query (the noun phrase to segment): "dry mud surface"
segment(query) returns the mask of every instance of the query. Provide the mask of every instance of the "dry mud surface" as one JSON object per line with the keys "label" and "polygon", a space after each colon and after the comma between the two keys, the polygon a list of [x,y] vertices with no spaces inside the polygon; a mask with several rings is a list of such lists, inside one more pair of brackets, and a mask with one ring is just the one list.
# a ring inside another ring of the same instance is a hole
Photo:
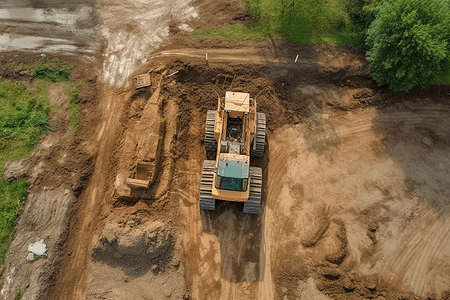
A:
{"label": "dry mud surface", "polygon": [[[11,299],[19,286],[24,293],[23,299],[398,299],[449,299],[450,295],[450,188],[450,142],[450,88],[437,86],[400,95],[378,87],[370,78],[370,66],[364,58],[364,49],[356,47],[304,46],[281,42],[223,42],[189,38],[189,30],[208,25],[222,26],[234,20],[245,20],[246,12],[241,1],[171,1],[168,6],[156,1],[153,6],[141,1],[114,2],[104,0],[92,10],[104,43],[87,56],[90,50],[61,59],[77,58],[79,62],[72,76],[93,83],[79,93],[81,124],[74,136],[67,136],[67,113],[64,106],[51,115],[58,129],[42,141],[33,156],[10,168],[12,177],[28,177],[31,195],[15,230],[15,237],[4,264],[2,298]],[[216,108],[217,96],[227,90],[247,92],[257,97],[258,109],[267,115],[267,140],[265,156],[251,163],[263,169],[263,200],[260,215],[242,214],[242,205],[222,201],[214,211],[199,211],[198,200],[202,164],[207,157],[203,144],[206,110]],[[117,177],[132,151],[123,148],[126,136],[133,133],[149,99],[159,93],[158,111],[166,123],[159,175],[145,196],[118,197]],[[43,238],[49,247],[49,259],[25,264],[27,244]],[[2,52],[4,64],[11,60],[26,62],[40,60],[40,52]],[[139,91],[132,89],[130,75],[150,71],[153,86]],[[9,70],[1,66],[2,76],[30,82],[30,76]],[[51,91],[51,102],[63,103],[62,87]],[[60,2],[44,2],[50,5],[33,8],[47,10]],[[80,2],[69,13],[89,4]],[[153,32],[144,29],[158,23]]]}

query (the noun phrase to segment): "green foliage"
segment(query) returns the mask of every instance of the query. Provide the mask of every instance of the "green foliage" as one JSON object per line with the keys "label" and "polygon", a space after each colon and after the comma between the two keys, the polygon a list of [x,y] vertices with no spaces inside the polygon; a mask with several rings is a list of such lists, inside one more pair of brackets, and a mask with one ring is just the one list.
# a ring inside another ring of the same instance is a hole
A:
{"label": "green foliage", "polygon": [[[438,84],[450,85],[450,71],[446,72],[444,71],[442,73],[437,75],[435,83]],[[444,70],[449,70],[450,70],[450,59],[447,59],[448,63],[445,67],[444,65]]]}
{"label": "green foliage", "polygon": [[259,22],[262,16],[261,5],[261,0],[244,0],[246,6],[249,12],[252,17],[252,20],[255,22]]}
{"label": "green foliage", "polygon": [[31,147],[35,144],[41,135],[50,131],[50,125],[48,121],[49,103],[45,96],[38,93],[43,91],[44,87],[40,86],[36,91],[29,91],[24,84],[8,80],[0,80],[0,103],[2,110],[0,113],[0,137],[2,148],[10,141],[22,141]]}
{"label": "green foliage", "polygon": [[72,70],[75,66],[74,62],[67,64],[62,64],[58,58],[47,58],[49,59],[44,59],[34,63],[30,64],[25,64],[21,63],[13,62],[7,67],[11,69],[22,70],[33,70],[37,68],[46,68],[57,72],[66,70],[68,71]]}
{"label": "green foliage", "polygon": [[237,23],[221,29],[215,27],[203,29],[193,33],[193,36],[198,37],[216,38],[226,40],[262,40],[268,37],[277,38],[283,38],[295,43],[308,44],[353,44],[357,43],[358,35],[351,31],[350,24],[350,20],[347,11],[347,2],[350,0],[304,0],[300,1],[286,0],[245,0],[245,4],[252,17],[252,24],[246,24]]}
{"label": "green foliage", "polygon": [[375,19],[376,18],[375,9],[379,1],[377,0],[348,0],[347,8],[351,22],[352,20],[351,30],[358,35],[357,42],[362,46],[366,46],[366,41],[368,28]]}
{"label": "green foliage", "polygon": [[308,0],[300,1],[291,0],[283,2],[281,13],[278,17],[278,21],[280,25],[280,32],[284,38],[295,43],[310,44],[322,44],[320,43],[334,44],[339,43],[350,38],[350,32],[348,28],[350,21],[347,14],[345,1],[333,0],[326,1],[324,0]]}
{"label": "green foliage", "polygon": [[22,295],[23,296],[20,288],[19,287],[16,291],[16,293],[14,299],[14,300],[18,300],[22,299]]}
{"label": "green foliage", "polygon": [[70,73],[69,70],[60,70],[60,71],[53,69],[51,69],[45,66],[39,66],[34,69],[33,76],[35,78],[47,78],[53,81],[53,82],[60,81],[69,80]]}
{"label": "green foliage", "polygon": [[[69,74],[75,64],[62,65],[58,59],[46,59],[30,65],[14,63],[10,64],[8,68],[23,70],[33,70],[34,79],[32,89],[20,82],[6,79],[0,79],[0,135],[0,173],[2,174],[5,163],[29,156],[42,136],[51,130],[51,125],[48,120],[48,115],[51,108],[47,96],[50,82],[65,81],[66,91],[70,101],[69,106],[71,113],[71,133],[75,131],[79,121],[79,114],[77,105],[79,88],[83,83],[75,83],[70,81]],[[4,256],[11,241],[12,233],[18,217],[23,210],[27,196],[27,183],[24,179],[7,182],[0,176],[0,265],[3,261]],[[23,297],[19,289],[16,293],[17,300]]]}
{"label": "green foliage", "polygon": [[264,31],[265,27],[263,26],[256,26],[252,27],[239,23],[235,23],[224,29],[220,29],[216,27],[203,28],[193,33],[193,37],[204,37],[213,39],[228,40],[264,40],[268,34]]}
{"label": "green foliage", "polygon": [[[5,162],[19,159],[30,155],[39,139],[44,134],[50,130],[50,125],[48,121],[49,102],[45,95],[48,87],[47,83],[43,82],[37,82],[36,87],[32,90],[28,88],[25,84],[5,79],[0,79],[0,105],[2,109],[0,113],[0,172],[2,175]],[[18,216],[22,212],[27,195],[27,185],[26,180],[17,180],[9,183],[0,177],[0,264],[3,260],[11,239],[11,235]]]}
{"label": "green foliage", "polygon": [[426,5],[420,0],[384,0],[378,6],[376,19],[369,28],[367,42],[370,49],[367,53],[367,57],[373,68],[372,78],[380,85],[387,85],[391,90],[404,93],[416,86],[424,88],[434,83],[449,74],[450,44],[450,7],[447,0],[429,0]]}

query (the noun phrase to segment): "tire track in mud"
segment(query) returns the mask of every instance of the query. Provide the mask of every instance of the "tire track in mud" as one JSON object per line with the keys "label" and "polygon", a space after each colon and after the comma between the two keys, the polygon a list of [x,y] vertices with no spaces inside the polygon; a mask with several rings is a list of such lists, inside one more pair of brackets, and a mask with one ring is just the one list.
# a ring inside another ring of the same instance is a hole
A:
{"label": "tire track in mud", "polygon": [[[117,129],[120,122],[118,122],[119,114],[123,106],[123,102],[119,102],[114,101],[114,90],[103,87],[99,92],[99,97],[104,100],[101,104],[101,108],[103,121],[98,125],[97,134],[94,133],[90,142],[93,148],[97,144],[98,154],[95,165],[95,169],[88,187],[78,200],[77,209],[75,219],[71,222],[66,253],[70,258],[63,260],[54,289],[51,293],[51,299],[85,299],[84,294],[86,280],[87,276],[86,267],[88,265],[91,241],[93,233],[99,220],[96,216],[100,215],[105,198],[108,198],[108,183],[105,174],[109,174],[109,164],[111,155],[115,144],[114,140]],[[104,128],[108,128],[108,131],[103,131]]]}

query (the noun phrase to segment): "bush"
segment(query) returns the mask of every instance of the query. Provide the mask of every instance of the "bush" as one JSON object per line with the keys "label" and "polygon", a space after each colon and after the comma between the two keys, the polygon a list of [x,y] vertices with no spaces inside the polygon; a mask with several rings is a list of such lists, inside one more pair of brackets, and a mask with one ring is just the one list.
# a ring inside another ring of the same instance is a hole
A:
{"label": "bush", "polygon": [[369,47],[367,58],[373,67],[372,78],[380,85],[387,85],[391,90],[404,93],[416,86],[424,88],[432,84],[449,72],[450,42],[450,7],[447,0],[429,0],[426,4],[421,0],[384,0],[377,6],[376,19],[369,28],[367,42]]}
{"label": "bush", "polygon": [[54,69],[52,69],[46,66],[39,66],[34,69],[33,76],[35,78],[47,78],[53,81],[53,82],[60,81],[69,80],[70,74],[69,70],[67,69],[60,70]]}
{"label": "bush", "polygon": [[375,19],[375,8],[378,1],[376,0],[350,0],[348,3],[347,8],[350,20],[352,21],[352,28],[354,32],[358,35],[358,43],[362,46],[367,46],[366,41],[368,28]]}

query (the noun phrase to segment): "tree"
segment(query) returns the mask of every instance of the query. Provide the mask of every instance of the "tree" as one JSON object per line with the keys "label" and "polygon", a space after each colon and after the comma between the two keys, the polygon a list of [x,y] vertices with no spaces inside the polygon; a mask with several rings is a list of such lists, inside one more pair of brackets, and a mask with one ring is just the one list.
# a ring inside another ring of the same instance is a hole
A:
{"label": "tree", "polygon": [[378,5],[376,11],[376,18],[369,27],[367,41],[369,49],[366,55],[373,68],[372,77],[379,85],[387,85],[393,91],[406,93],[417,85],[424,88],[432,84],[442,75],[449,72],[450,52],[450,8],[448,0],[382,0]]}
{"label": "tree", "polygon": [[362,46],[366,46],[365,41],[366,41],[368,28],[375,19],[375,8],[377,4],[378,0],[349,0],[347,4],[347,9],[350,19],[352,22],[353,31],[355,31],[358,36],[358,43],[362,45]]}

